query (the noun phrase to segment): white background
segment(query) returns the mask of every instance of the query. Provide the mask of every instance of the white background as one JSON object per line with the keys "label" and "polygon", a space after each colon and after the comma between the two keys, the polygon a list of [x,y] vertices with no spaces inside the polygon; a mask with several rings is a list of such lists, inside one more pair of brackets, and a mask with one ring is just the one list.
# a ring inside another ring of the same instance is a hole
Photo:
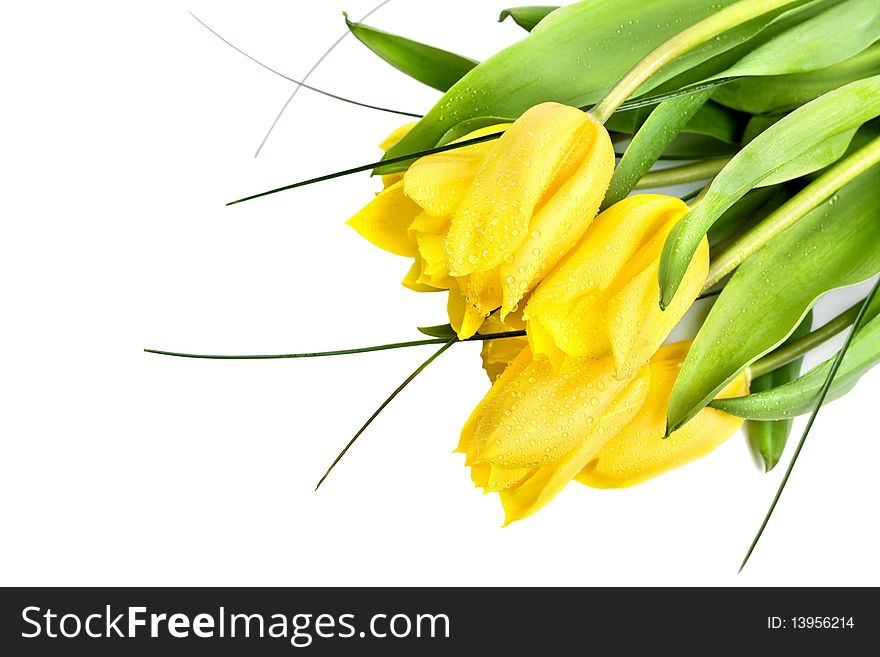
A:
{"label": "white background", "polygon": [[[853,393],[822,411],[783,498],[748,568],[737,577],[737,568],[782,476],[783,466],[766,476],[755,467],[741,435],[691,466],[627,491],[597,491],[573,484],[539,515],[504,530],[498,497],[475,491],[455,447],[461,424],[488,387],[475,345],[456,346],[419,378],[377,420],[316,495],[313,486],[332,458],[383,398],[429,353],[426,348],[308,361],[217,362],[144,355],[142,347],[221,353],[262,353],[328,349],[418,338],[413,326],[445,322],[442,296],[412,294],[397,284],[409,264],[366,244],[343,221],[369,199],[376,185],[365,173],[227,209],[232,198],[377,158],[377,142],[401,120],[301,91],[257,160],[253,151],[293,86],[235,53],[192,19],[189,9],[248,52],[296,78],[344,31],[341,9],[361,17],[376,0],[312,2],[36,2],[6,4],[0,26],[4,74],[2,120],[3,235],[0,244],[2,280],[2,443],[0,580],[3,584],[228,585],[409,585],[880,584],[876,465],[880,460],[876,415],[880,370],[868,374]],[[393,0],[369,21],[375,25],[482,59],[523,34],[514,24],[494,22],[504,2]],[[404,77],[348,37],[311,80],[323,88],[370,102],[423,112],[439,95]],[[820,321],[857,298],[851,289],[845,300],[819,304]]]}

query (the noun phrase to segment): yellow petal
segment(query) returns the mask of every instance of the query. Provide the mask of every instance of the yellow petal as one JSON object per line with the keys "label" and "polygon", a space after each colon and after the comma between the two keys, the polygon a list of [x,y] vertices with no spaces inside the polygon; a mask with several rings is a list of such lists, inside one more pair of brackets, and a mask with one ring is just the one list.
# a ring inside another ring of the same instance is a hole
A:
{"label": "yellow petal", "polygon": [[442,291],[443,288],[435,287],[427,284],[422,281],[422,272],[424,264],[423,260],[417,257],[408,271],[405,277],[402,281],[402,285],[416,292],[433,292]]}
{"label": "yellow petal", "polygon": [[527,337],[511,337],[484,341],[481,353],[483,367],[492,383],[498,378],[512,360],[528,345]]}
{"label": "yellow petal", "polygon": [[402,181],[404,177],[404,172],[396,172],[398,173],[384,174],[381,177],[383,188],[386,189]]}
{"label": "yellow petal", "polygon": [[402,125],[394,130],[379,144],[379,148],[386,152],[400,141],[418,122],[413,121]]}
{"label": "yellow petal", "polygon": [[408,235],[408,228],[421,211],[419,207],[403,194],[403,183],[399,182],[380,193],[359,212],[349,219],[347,223],[366,239],[380,248],[401,256],[414,257],[418,255],[416,244]]}
{"label": "yellow petal", "polygon": [[687,211],[687,206],[677,198],[662,195],[642,194],[622,200],[600,214],[577,244],[550,274],[535,289],[525,310],[533,353],[546,355],[558,368],[568,358],[594,358],[613,352],[619,377],[626,378],[641,367],[656,350],[696,297],[708,270],[708,244],[701,245],[688,273],[687,283],[666,312],[660,310],[657,277],[660,254],[669,231]]}
{"label": "yellow petal", "polygon": [[[406,195],[425,210],[429,215],[440,217],[451,216],[472,183],[482,162],[493,147],[494,141],[489,141],[423,157],[414,162],[404,175],[404,187]],[[510,124],[500,124],[479,129],[452,143],[466,140],[498,132]]]}
{"label": "yellow petal", "polygon": [[513,254],[512,259],[506,257],[501,266],[501,277],[504,282],[504,300],[501,313],[509,312],[522,298],[524,291],[531,290],[572,248],[589,227],[598,210],[612,177],[614,165],[614,149],[608,133],[601,125],[590,122],[569,156],[570,163],[580,163],[570,174],[561,170],[558,175],[565,180],[531,219],[527,238]]}
{"label": "yellow petal", "polygon": [[[486,272],[477,272],[456,279],[460,290],[467,302],[473,309],[474,313],[484,319],[501,306],[502,298],[502,288],[497,268]],[[471,335],[461,335],[463,339]]]}
{"label": "yellow petal", "polygon": [[[483,367],[492,383],[498,378],[510,362],[528,345],[528,339],[524,336],[484,340],[481,355]],[[491,314],[483,323],[478,332],[483,335],[503,333],[523,330],[525,326],[521,311],[512,313],[502,320],[498,312]]]}
{"label": "yellow petal", "polygon": [[627,282],[610,301],[608,308],[612,349],[619,376],[625,377],[649,360],[690,307],[699,294],[707,277],[709,265],[709,253],[708,240],[703,238],[671,303],[664,311],[660,309],[660,289],[657,281],[663,245],[668,235],[679,219],[674,217],[641,252],[646,255],[654,255],[653,259],[638,272],[643,263],[636,262],[625,268],[620,277]]}
{"label": "yellow petal", "polygon": [[558,189],[580,162],[569,156],[573,153],[581,155],[579,145],[585,139],[589,141],[595,131],[594,122],[578,109],[555,103],[544,103],[529,109],[509,127],[501,138],[493,142],[454,214],[448,238],[450,272],[456,277],[491,269],[501,264],[505,255],[512,255],[528,237],[531,218]]}
{"label": "yellow petal", "polygon": [[626,386],[624,390],[617,396],[595,424],[568,453],[556,464],[540,468],[523,482],[499,493],[505,512],[505,525],[533,514],[544,506],[558,494],[584,467],[602,449],[603,445],[632,420],[645,400],[650,386],[650,368],[646,365]]}
{"label": "yellow petal", "polygon": [[512,381],[532,360],[531,352],[526,346],[513,360],[470,415],[463,428],[458,447],[455,451],[465,453],[467,457],[466,465],[471,465],[475,456],[475,429],[487,408],[493,405],[508,382]]}
{"label": "yellow petal", "polygon": [[[392,131],[379,145],[382,150],[387,152],[390,148],[396,144],[415,126],[417,122],[410,122],[399,127]],[[385,189],[403,180],[404,172],[386,174],[381,177]]]}
{"label": "yellow petal", "polygon": [[475,462],[487,462],[504,468],[529,468],[557,463],[592,430],[593,426],[629,382],[616,379],[612,357],[580,361],[567,372],[557,374],[546,359],[534,359],[512,377],[506,371],[493,387],[493,399],[484,409],[474,428],[473,454]]}
{"label": "yellow petal", "polygon": [[[580,483],[599,488],[617,488],[635,485],[708,454],[742,427],[743,419],[706,407],[679,430],[665,438],[666,410],[670,393],[690,344],[688,341],[663,346],[650,361],[651,385],[646,399],[639,414],[612,439],[608,441],[598,455],[576,478]],[[724,389],[719,397],[740,396],[748,393],[748,376],[743,373]]]}
{"label": "yellow petal", "polygon": [[408,229],[409,238],[416,241],[422,265],[418,283],[442,289],[448,289],[456,285],[455,281],[449,277],[445,262],[445,236],[450,221],[448,217],[435,217],[423,212],[417,216]]}
{"label": "yellow petal", "polygon": [[465,297],[457,287],[453,285],[449,290],[447,305],[447,311],[451,326],[459,338],[463,340],[473,336],[481,326],[486,315],[477,310]]}
{"label": "yellow petal", "polygon": [[472,480],[486,492],[499,492],[506,491],[517,486],[534,475],[540,469],[536,468],[504,468],[489,464],[487,469],[483,464],[477,464],[472,469]]}

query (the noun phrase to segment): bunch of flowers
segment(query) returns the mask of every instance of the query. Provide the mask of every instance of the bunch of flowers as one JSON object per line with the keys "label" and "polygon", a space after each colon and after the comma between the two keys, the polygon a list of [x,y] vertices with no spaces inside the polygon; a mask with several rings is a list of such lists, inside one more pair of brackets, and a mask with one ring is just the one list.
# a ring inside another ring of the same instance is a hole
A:
{"label": "bunch of flowers", "polygon": [[[384,186],[348,223],[375,246],[411,261],[402,284],[417,292],[446,293],[447,324],[420,329],[428,339],[377,348],[437,343],[440,347],[405,383],[457,342],[478,340],[491,387],[464,424],[458,445],[476,485],[499,495],[508,524],[537,512],[572,481],[599,488],[629,487],[693,461],[713,450],[747,423],[750,444],[769,470],[777,464],[790,434],[792,417],[812,412],[848,391],[880,358],[880,300],[874,293],[825,325],[812,327],[811,306],[828,291],[868,280],[880,272],[880,17],[876,0],[693,0],[684,11],[678,0],[586,0],[563,7],[520,7],[503,12],[531,34],[481,63],[349,20],[348,29],[369,49],[403,72],[444,92],[431,111],[385,138],[383,160],[338,174],[373,170]],[[670,333],[698,298],[711,298],[712,308],[692,340],[665,344]],[[803,354],[852,325],[838,354],[808,372],[800,373]],[[687,182],[700,185],[684,198],[639,191]],[[315,181],[307,181],[241,199],[248,200]]]}

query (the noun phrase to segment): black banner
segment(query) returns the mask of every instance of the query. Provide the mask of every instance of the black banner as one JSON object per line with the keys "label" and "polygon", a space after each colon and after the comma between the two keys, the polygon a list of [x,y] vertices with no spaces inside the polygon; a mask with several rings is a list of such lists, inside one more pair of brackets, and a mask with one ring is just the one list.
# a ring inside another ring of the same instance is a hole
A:
{"label": "black banner", "polygon": [[677,654],[709,654],[719,650],[787,648],[865,649],[878,639],[878,608],[875,589],[699,589],[401,588],[21,588],[2,590],[0,650],[6,655],[115,655],[146,654],[176,655],[213,654],[281,655],[410,654],[444,655],[459,651],[515,655],[614,648],[616,654],[630,654],[636,649],[672,650]]}

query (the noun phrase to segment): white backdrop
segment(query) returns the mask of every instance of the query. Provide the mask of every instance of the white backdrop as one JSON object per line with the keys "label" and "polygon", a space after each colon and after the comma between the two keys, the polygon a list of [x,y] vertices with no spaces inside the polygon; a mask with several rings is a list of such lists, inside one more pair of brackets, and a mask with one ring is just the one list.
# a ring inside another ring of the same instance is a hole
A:
{"label": "white backdrop", "polygon": [[[452,454],[461,424],[488,387],[475,345],[458,345],[431,367],[382,414],[316,495],[313,486],[330,461],[381,400],[430,352],[423,348],[310,361],[217,362],[144,355],[142,347],[221,353],[265,353],[338,348],[417,338],[413,326],[445,322],[442,296],[414,294],[397,285],[408,264],[369,245],[343,224],[377,186],[364,173],[227,209],[232,198],[377,158],[377,143],[400,119],[301,91],[257,160],[253,151],[293,87],[230,49],[188,16],[188,9],[248,52],[290,75],[299,77],[344,29],[341,9],[361,17],[377,0],[189,3],[34,2],[5,6],[0,28],[5,83],[1,125],[3,149],[2,333],[2,584],[231,585],[409,585],[880,584],[876,465],[880,460],[875,417],[880,370],[867,374],[854,392],[823,410],[775,515],[746,572],[735,573],[792,454],[769,476],[757,470],[740,435],[689,467],[627,491],[597,491],[573,484],[539,515],[503,530],[498,497],[474,490],[461,456]],[[482,59],[523,34],[514,24],[494,22],[504,2],[394,0],[371,18],[372,24]],[[412,111],[426,110],[439,94],[404,77],[349,37],[311,79],[332,92]],[[854,290],[820,304],[820,321],[857,298]]]}

